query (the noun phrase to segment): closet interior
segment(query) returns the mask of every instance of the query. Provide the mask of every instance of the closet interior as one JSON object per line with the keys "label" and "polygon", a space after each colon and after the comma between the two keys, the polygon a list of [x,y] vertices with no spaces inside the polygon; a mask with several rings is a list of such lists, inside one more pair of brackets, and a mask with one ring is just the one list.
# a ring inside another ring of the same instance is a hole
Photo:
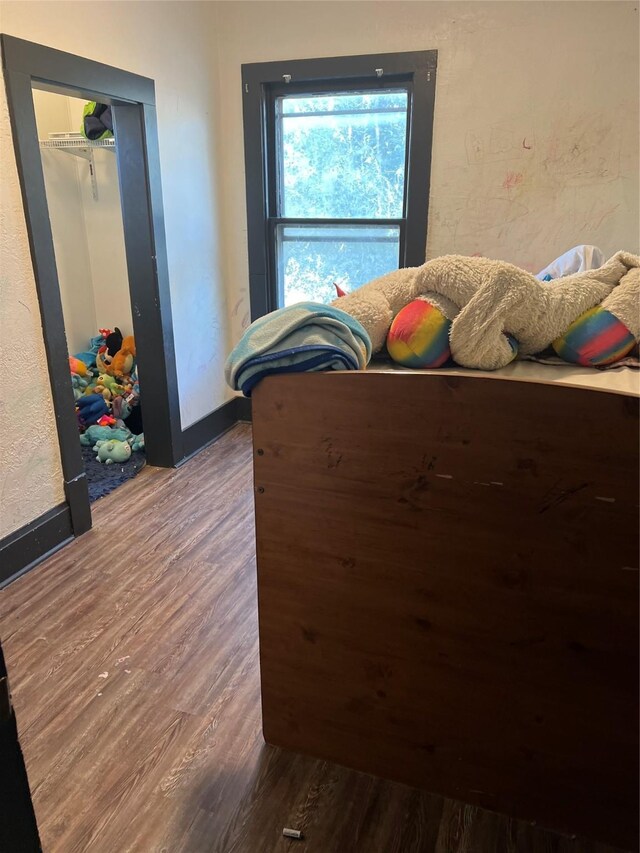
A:
{"label": "closet interior", "polygon": [[116,154],[117,141],[110,106],[38,89],[32,91],[69,356],[69,380],[73,386],[78,431],[91,501],[95,501],[135,475],[145,465],[144,434],[137,363]]}

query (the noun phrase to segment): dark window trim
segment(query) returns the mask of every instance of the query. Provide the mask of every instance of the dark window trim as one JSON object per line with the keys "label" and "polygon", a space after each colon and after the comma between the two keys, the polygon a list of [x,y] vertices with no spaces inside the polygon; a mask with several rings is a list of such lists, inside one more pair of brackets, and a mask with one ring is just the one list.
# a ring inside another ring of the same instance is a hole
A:
{"label": "dark window trim", "polygon": [[[249,277],[252,321],[277,308],[275,265],[270,236],[274,220],[269,221],[269,212],[274,210],[275,199],[267,194],[275,192],[275,182],[269,182],[267,170],[275,169],[273,150],[267,146],[268,123],[273,115],[273,99],[279,94],[313,84],[313,91],[335,90],[336,82],[348,82],[350,87],[359,83],[387,88],[390,83],[409,84],[410,106],[406,179],[406,227],[401,229],[401,266],[417,266],[425,262],[437,59],[437,50],[242,64],[242,84],[248,242]],[[296,220],[279,219],[280,222],[295,224]],[[283,83],[284,75],[290,75],[290,84]],[[264,169],[266,155],[272,158]],[[399,221],[377,220],[376,224]],[[380,77],[375,70],[383,69]],[[322,220],[328,225],[333,220]]]}
{"label": "dark window trim", "polygon": [[59,442],[66,500],[70,510],[73,533],[79,535],[91,527],[91,514],[71,386],[68,378],[67,347],[59,286],[32,95],[32,87],[97,100],[113,104],[117,141],[116,148],[133,319],[143,388],[146,451],[150,464],[172,468],[183,455],[164,226],[155,107],[154,83],[150,79],[80,57],[2,34],[2,57],[13,138],[38,297]]}

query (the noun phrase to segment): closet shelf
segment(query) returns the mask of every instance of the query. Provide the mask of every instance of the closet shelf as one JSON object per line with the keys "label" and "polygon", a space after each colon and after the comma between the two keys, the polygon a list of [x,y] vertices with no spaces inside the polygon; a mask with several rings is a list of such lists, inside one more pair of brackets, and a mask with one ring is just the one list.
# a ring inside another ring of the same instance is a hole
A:
{"label": "closet shelf", "polygon": [[86,150],[98,148],[115,150],[115,139],[113,138],[91,141],[81,136],[76,137],[56,138],[44,140],[39,140],[40,148],[68,150],[76,154],[79,150]]}
{"label": "closet shelf", "polygon": [[40,149],[63,151],[88,161],[92,191],[93,200],[98,201],[98,190],[94,158],[94,149],[103,149],[115,151],[115,138],[110,138],[92,141],[85,138],[80,134],[75,135],[62,135],[44,140],[39,140]]}

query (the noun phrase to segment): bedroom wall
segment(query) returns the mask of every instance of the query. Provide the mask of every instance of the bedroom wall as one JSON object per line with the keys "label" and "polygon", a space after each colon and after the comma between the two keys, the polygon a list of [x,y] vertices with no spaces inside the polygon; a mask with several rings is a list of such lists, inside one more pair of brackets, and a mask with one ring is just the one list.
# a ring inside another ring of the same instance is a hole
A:
{"label": "bedroom wall", "polygon": [[220,83],[220,109],[226,128],[222,141],[225,267],[234,342],[249,321],[240,64],[249,62],[426,49],[439,50],[435,116],[429,231],[426,252],[428,257],[454,252],[504,258],[535,272],[576,243],[594,243],[609,254],[620,248],[638,251],[638,96],[639,62],[637,2],[235,2],[218,4]]}
{"label": "bedroom wall", "polygon": [[[5,33],[85,56],[155,79],[167,249],[172,298],[182,429],[213,411],[231,396],[221,375],[227,351],[226,300],[219,260],[219,211],[216,170],[216,130],[212,105],[216,98],[216,34],[211,8],[204,2],[90,2],[3,2],[0,6],[0,27]],[[0,261],[2,268],[2,323],[0,373],[3,400],[2,431],[6,460],[0,475],[2,506],[0,537],[33,520],[63,499],[62,481],[36,294],[2,82],[0,101],[0,141],[2,145],[1,191],[3,230]],[[15,355],[8,341],[21,341],[21,373],[28,372],[29,384],[14,401],[8,399],[15,380]]]}
{"label": "bedroom wall", "polygon": [[[43,149],[41,154],[63,311],[68,348],[71,354],[86,348],[87,340],[96,324],[95,304],[91,273],[91,265],[87,240],[85,212],[80,188],[78,170],[79,159],[63,152]],[[47,139],[50,133],[70,130],[69,99],[49,92],[34,90],[33,94],[38,134],[39,139]]]}
{"label": "bedroom wall", "polygon": [[28,241],[10,130],[5,92],[3,84],[0,89],[0,432],[3,441],[2,462],[0,469],[0,538],[41,515],[64,500],[63,481],[48,378],[38,303],[29,252]]}

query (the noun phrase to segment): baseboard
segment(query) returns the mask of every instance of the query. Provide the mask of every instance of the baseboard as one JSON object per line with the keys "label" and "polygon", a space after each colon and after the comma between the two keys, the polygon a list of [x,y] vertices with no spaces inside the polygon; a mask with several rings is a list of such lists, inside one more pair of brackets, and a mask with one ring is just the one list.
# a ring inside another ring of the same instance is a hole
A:
{"label": "baseboard", "polygon": [[[65,503],[54,508],[0,541],[0,589],[39,564],[44,559],[74,537],[69,504]],[[249,398],[238,397],[229,401],[210,414],[182,431],[184,457],[177,465],[181,465],[214,441],[240,421],[251,422],[251,402]],[[86,490],[84,474],[82,485]],[[87,530],[91,523],[90,515]]]}
{"label": "baseboard", "polygon": [[238,415],[238,421],[247,422],[251,423],[252,417],[251,398],[243,397],[237,397],[236,400]]}
{"label": "baseboard", "polygon": [[184,458],[178,463],[179,467],[226,432],[238,422],[237,400],[234,398],[200,420],[185,429],[182,433]]}
{"label": "baseboard", "polygon": [[65,503],[54,508],[0,541],[0,589],[34,567],[73,537],[69,506]]}

